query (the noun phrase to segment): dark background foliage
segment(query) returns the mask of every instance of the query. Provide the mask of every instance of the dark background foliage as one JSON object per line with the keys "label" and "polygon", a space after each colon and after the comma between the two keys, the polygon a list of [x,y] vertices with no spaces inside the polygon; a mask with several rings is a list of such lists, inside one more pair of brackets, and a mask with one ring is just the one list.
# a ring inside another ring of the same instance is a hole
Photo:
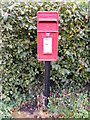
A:
{"label": "dark background foliage", "polygon": [[2,75],[2,100],[8,103],[11,100],[21,101],[23,97],[23,101],[24,100],[28,98],[30,100],[34,99],[34,96],[40,93],[40,91],[44,90],[44,62],[38,62],[37,59],[37,23],[36,19],[37,15],[37,11],[48,11],[52,10],[54,11],[58,11],[59,15],[59,26],[58,47],[58,61],[56,62],[51,62],[50,84],[53,91],[58,90],[59,92],[63,89],[67,89],[68,91],[72,91],[75,89],[79,89],[83,87],[83,86],[87,86],[88,88],[89,78],[88,79],[89,71],[89,62],[88,58],[89,58],[88,54],[89,54],[88,42],[89,42],[88,38],[88,34],[87,30],[88,26],[87,9],[87,5],[85,4],[80,4],[70,3],[68,2],[67,4],[63,3],[55,2],[56,3],[50,2],[45,2],[41,3],[37,2],[28,3],[20,2],[21,3],[16,2],[6,3],[2,3],[3,14],[1,15],[0,19],[2,26],[2,39],[3,43],[2,48],[2,54],[3,58],[2,63],[2,67],[3,67],[1,75]]}

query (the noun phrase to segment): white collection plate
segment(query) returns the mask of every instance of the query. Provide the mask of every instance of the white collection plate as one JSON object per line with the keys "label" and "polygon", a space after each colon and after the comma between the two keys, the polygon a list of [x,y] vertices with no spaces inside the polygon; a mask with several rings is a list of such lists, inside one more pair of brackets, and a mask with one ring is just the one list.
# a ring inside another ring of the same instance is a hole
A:
{"label": "white collection plate", "polygon": [[49,54],[47,53],[51,54],[52,52],[52,38],[50,37],[46,38],[43,38],[43,53],[45,54]]}

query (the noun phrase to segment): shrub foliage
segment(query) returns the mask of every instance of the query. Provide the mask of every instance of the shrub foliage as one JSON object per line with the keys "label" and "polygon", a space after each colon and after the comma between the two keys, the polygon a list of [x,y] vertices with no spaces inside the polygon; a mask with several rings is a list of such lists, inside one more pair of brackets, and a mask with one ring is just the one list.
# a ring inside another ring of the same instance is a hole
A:
{"label": "shrub foliage", "polygon": [[2,48],[2,58],[3,56],[2,65],[2,74],[1,72],[2,78],[2,92],[3,94],[2,99],[6,101],[7,103],[11,100],[16,100],[20,101],[22,97],[26,99],[25,96],[29,97],[29,99],[33,98],[33,95],[37,95],[44,87],[44,62],[38,62],[37,59],[37,20],[36,22],[37,15],[37,11],[58,11],[59,15],[59,28],[58,49],[58,61],[56,62],[51,62],[51,66],[50,83],[52,87],[56,89],[61,88],[66,88],[71,86],[74,87],[75,85],[80,87],[81,86],[89,82],[88,77],[89,66],[88,53],[88,37],[87,28],[88,22],[87,9],[87,5],[82,4],[78,5],[74,3],[70,3],[68,2],[67,4],[58,2],[45,2],[41,3],[37,2],[28,3],[22,2],[11,2],[6,4],[2,2],[2,14],[0,18],[0,19],[2,26],[2,39],[3,43]]}

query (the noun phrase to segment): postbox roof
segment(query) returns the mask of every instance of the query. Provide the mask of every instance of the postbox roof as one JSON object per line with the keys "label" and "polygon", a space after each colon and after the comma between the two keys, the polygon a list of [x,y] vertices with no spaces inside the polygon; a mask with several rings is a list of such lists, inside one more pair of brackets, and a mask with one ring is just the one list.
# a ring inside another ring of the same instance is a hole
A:
{"label": "postbox roof", "polygon": [[58,14],[58,11],[38,11],[37,14],[39,13],[40,14],[45,14],[43,13],[48,14]]}

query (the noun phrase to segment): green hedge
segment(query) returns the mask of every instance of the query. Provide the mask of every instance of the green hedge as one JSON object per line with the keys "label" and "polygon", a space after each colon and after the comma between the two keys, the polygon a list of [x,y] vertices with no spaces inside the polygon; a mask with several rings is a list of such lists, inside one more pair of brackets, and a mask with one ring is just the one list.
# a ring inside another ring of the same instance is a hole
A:
{"label": "green hedge", "polygon": [[88,49],[88,38],[87,27],[88,23],[87,12],[87,6],[85,3],[81,5],[81,4],[78,5],[74,3],[66,3],[66,4],[58,2],[51,2],[35,3],[37,2],[28,3],[20,2],[22,3],[12,2],[7,4],[3,3],[2,4],[3,14],[1,15],[0,20],[2,24],[2,42],[3,40],[2,53],[3,58],[2,62],[3,68],[1,75],[2,73],[2,92],[3,94],[2,99],[6,101],[7,103],[11,100],[15,100],[20,101],[22,97],[26,99],[27,96],[30,99],[34,97],[34,95],[37,95],[40,91],[44,89],[44,62],[38,62],[37,59],[37,23],[36,19],[37,11],[51,11],[49,10],[58,11],[59,13],[59,28],[58,49],[58,61],[56,62],[51,62],[51,70],[50,81],[51,87],[55,89],[54,90],[62,88],[70,88],[75,86],[75,85],[80,87],[88,83],[88,69],[89,65],[88,54],[89,54]]}

